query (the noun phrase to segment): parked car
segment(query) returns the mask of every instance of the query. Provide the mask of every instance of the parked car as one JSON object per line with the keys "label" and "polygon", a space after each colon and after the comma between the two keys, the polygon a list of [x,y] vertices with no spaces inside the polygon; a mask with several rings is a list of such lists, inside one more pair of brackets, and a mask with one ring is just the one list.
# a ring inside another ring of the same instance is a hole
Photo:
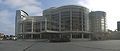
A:
{"label": "parked car", "polygon": [[17,37],[11,37],[12,40],[17,40]]}
{"label": "parked car", "polygon": [[0,38],[0,40],[3,40],[3,38]]}

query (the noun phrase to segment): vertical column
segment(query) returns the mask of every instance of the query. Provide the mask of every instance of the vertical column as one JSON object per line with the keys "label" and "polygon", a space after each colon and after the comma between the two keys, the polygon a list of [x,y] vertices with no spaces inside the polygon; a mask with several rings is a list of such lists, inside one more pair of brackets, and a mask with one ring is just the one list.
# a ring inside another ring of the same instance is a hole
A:
{"label": "vertical column", "polygon": [[40,32],[43,31],[42,28],[42,20],[40,23]]}
{"label": "vertical column", "polygon": [[[70,9],[70,31],[72,31],[72,9]],[[72,38],[72,34],[75,34],[73,33],[70,34],[71,40]]]}
{"label": "vertical column", "polygon": [[22,33],[22,23],[19,24],[20,28],[20,33]]}
{"label": "vertical column", "polygon": [[59,10],[59,31],[61,31],[61,12]]}
{"label": "vertical column", "polygon": [[25,39],[25,34],[22,34],[22,39]]}
{"label": "vertical column", "polygon": [[62,38],[62,34],[59,34],[60,38]]}
{"label": "vertical column", "polygon": [[72,39],[72,32],[70,35],[70,39]]}
{"label": "vertical column", "polygon": [[45,18],[45,31],[47,31],[47,18]]}
{"label": "vertical column", "polygon": [[22,32],[24,32],[24,21],[21,26],[22,26]]}
{"label": "vertical column", "polygon": [[70,31],[72,31],[72,9],[70,9]]}
{"label": "vertical column", "polygon": [[33,39],[33,34],[31,34],[31,39]]}
{"label": "vertical column", "polygon": [[91,34],[89,34],[89,39],[91,39]]}
{"label": "vertical column", "polygon": [[82,39],[84,39],[84,34],[82,32]]}
{"label": "vertical column", "polygon": [[35,27],[33,27],[34,23],[32,18],[32,31],[33,33],[33,28]]}
{"label": "vertical column", "polygon": [[[32,18],[32,31],[30,32],[33,32],[33,28],[35,27],[33,27],[34,23]],[[33,34],[31,34],[31,38],[33,39]]]}
{"label": "vertical column", "polygon": [[[83,28],[84,30],[83,26],[84,25],[83,22],[84,22],[83,17],[83,12],[81,12],[81,20],[82,22],[81,21],[82,29],[83,32]],[[82,33],[82,34],[83,34],[84,33]]]}
{"label": "vertical column", "polygon": [[40,34],[40,40],[42,38],[42,34]]}

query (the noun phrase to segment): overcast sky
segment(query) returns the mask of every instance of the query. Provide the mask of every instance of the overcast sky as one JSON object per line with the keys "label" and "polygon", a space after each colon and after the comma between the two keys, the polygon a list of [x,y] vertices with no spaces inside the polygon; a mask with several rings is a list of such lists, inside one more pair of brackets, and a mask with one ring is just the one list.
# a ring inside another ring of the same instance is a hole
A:
{"label": "overcast sky", "polygon": [[65,5],[81,5],[86,7],[90,9],[90,11],[105,11],[107,14],[107,28],[113,30],[115,30],[117,26],[116,25],[117,21],[120,21],[120,12],[119,14],[120,10],[120,8],[119,4],[120,6],[119,0],[0,0],[0,32],[2,32],[6,34],[14,34],[15,32],[15,13],[16,15],[15,11],[21,9],[25,11],[30,15],[33,16],[33,15],[37,16],[42,15],[42,11],[51,7],[57,7]]}

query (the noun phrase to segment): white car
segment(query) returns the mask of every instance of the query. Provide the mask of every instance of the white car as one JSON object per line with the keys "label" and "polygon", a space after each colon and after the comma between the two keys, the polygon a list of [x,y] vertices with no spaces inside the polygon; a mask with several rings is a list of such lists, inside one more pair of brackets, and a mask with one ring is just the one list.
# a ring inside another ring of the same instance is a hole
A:
{"label": "white car", "polygon": [[17,37],[12,37],[12,40],[17,40]]}

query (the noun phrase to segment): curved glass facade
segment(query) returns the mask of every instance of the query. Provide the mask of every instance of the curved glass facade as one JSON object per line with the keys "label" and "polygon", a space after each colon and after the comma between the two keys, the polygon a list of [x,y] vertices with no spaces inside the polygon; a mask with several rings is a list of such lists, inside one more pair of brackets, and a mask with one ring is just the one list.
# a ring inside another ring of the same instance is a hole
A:
{"label": "curved glass facade", "polygon": [[[49,21],[48,26],[48,30],[61,31],[88,31],[89,29],[88,25],[89,26],[88,22],[89,20],[89,15],[88,17],[89,12],[90,11],[86,8],[82,6],[70,5],[66,6],[63,6],[61,7],[48,9],[43,11],[43,16],[47,17]],[[57,27],[59,28],[56,28]]]}
{"label": "curved glass facade", "polygon": [[[89,38],[89,34],[87,33],[89,30],[89,9],[85,8],[87,7],[72,5],[68,5],[66,6],[62,6],[57,8],[53,8],[53,7],[49,9],[43,11],[43,16],[46,17],[48,22],[47,23],[47,30],[55,31],[66,32],[64,31],[73,32],[75,33],[68,33],[72,35],[72,38]],[[77,32],[74,32],[75,31]]]}

